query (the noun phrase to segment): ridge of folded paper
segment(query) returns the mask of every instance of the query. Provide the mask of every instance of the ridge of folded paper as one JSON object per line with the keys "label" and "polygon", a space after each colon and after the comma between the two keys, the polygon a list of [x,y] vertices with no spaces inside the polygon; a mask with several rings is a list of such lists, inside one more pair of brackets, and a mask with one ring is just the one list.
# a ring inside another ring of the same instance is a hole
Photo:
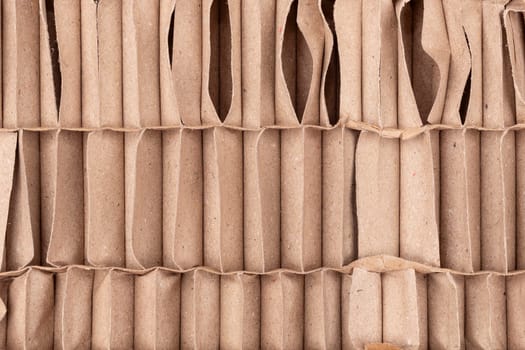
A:
{"label": "ridge of folded paper", "polygon": [[518,321],[522,306],[523,275],[505,277],[494,274],[471,276],[453,276],[448,272],[419,273],[410,267],[378,273],[356,268],[353,272],[317,271],[303,275],[280,271],[262,276],[239,272],[221,276],[201,269],[179,274],[155,269],[140,275],[134,275],[112,268],[85,270],[80,267],[71,266],[64,270],[53,272],[30,268],[17,276],[0,276],[0,301],[7,305],[7,316],[0,320],[0,345],[40,348],[116,347],[123,344],[127,347],[164,348],[182,347],[319,348],[393,349],[400,348],[462,348],[466,345],[484,348],[505,348],[507,343],[520,348],[523,340],[517,335],[524,326]]}
{"label": "ridge of folded paper", "polygon": [[502,132],[521,131],[525,129],[525,123],[518,123],[502,127],[491,127],[472,125],[434,124],[427,124],[415,127],[398,128],[388,127],[381,127],[376,124],[358,121],[349,120],[344,124],[340,124],[329,126],[311,125],[307,124],[292,126],[270,125],[255,127],[249,127],[229,125],[201,125],[197,126],[187,125],[157,126],[146,126],[134,128],[116,127],[32,127],[0,128],[0,133],[10,133],[22,131],[41,133],[61,130],[75,132],[111,131],[121,133],[136,133],[145,130],[155,130],[159,131],[170,130],[206,130],[216,128],[221,128],[236,131],[247,131],[282,130],[307,129],[323,130],[331,130],[343,128],[351,130],[373,132],[385,138],[395,138],[405,140],[413,138],[428,131],[461,130],[471,130],[487,132]]}
{"label": "ridge of folded paper", "polygon": [[230,271],[222,271],[205,265],[184,269],[178,269],[161,266],[155,266],[142,269],[137,269],[113,266],[101,266],[81,265],[71,264],[58,267],[37,265],[28,265],[16,270],[12,270],[0,272],[0,278],[20,276],[30,270],[36,270],[53,273],[66,271],[73,268],[89,271],[98,271],[113,270],[125,273],[140,276],[156,270],[183,274],[199,271],[205,272],[213,275],[226,276],[239,274],[256,275],[262,276],[283,273],[295,275],[307,275],[320,272],[336,272],[344,274],[350,274],[356,269],[364,270],[368,272],[380,273],[393,272],[402,270],[411,269],[420,274],[426,275],[436,273],[448,273],[454,276],[483,276],[487,275],[502,276],[520,276],[525,274],[525,270],[517,270],[505,272],[494,270],[481,270],[473,272],[467,272],[437,267],[389,255],[375,255],[357,259],[341,267],[320,267],[302,271],[288,268],[281,268],[265,271],[236,270]]}

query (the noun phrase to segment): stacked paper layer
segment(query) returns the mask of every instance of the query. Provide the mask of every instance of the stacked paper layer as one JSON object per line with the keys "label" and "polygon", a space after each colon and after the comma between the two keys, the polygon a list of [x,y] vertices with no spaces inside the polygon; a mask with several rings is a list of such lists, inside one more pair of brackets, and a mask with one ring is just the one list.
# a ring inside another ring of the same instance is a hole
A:
{"label": "stacked paper layer", "polygon": [[0,199],[0,348],[19,349],[162,349],[185,348],[210,349],[381,349],[525,349],[525,213],[525,0],[69,0],[1,0]]}

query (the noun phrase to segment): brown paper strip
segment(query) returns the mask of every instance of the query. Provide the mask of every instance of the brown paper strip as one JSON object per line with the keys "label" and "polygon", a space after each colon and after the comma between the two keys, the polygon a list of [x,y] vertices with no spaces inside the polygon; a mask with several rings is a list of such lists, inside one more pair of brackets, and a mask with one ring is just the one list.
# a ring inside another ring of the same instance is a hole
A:
{"label": "brown paper strip", "polygon": [[181,349],[218,349],[220,342],[220,283],[219,276],[205,271],[193,271],[182,275],[181,296]]}
{"label": "brown paper strip", "polygon": [[490,275],[471,276],[467,276],[465,282],[466,311],[465,326],[465,340],[467,348],[496,349],[503,349],[507,348],[505,290],[505,277],[488,274]]}
{"label": "brown paper strip", "polygon": [[235,271],[243,270],[243,166],[242,133],[219,127],[203,131],[204,184],[204,264],[220,271]]}
{"label": "brown paper strip", "polygon": [[486,127],[502,127],[514,124],[516,120],[515,113],[514,93],[512,79],[512,72],[510,60],[506,45],[505,33],[503,26],[503,12],[505,5],[509,0],[482,1],[482,27],[483,59],[482,63],[483,71],[483,125]]}
{"label": "brown paper strip", "polygon": [[525,132],[520,130],[515,132],[515,147],[516,185],[516,269],[520,270],[525,269],[525,254],[519,253],[525,251],[525,151]]}
{"label": "brown paper strip", "polygon": [[439,233],[439,163],[439,133],[435,131],[429,131],[409,140],[401,140],[400,145],[400,257],[438,267],[440,266]]}
{"label": "brown paper strip", "polygon": [[310,349],[336,349],[341,348],[341,280],[340,274],[333,271],[319,271],[305,276],[305,319],[304,332],[305,336],[304,343],[305,348]]}
{"label": "brown paper strip", "polygon": [[92,332],[92,348],[100,349],[125,348],[132,348],[134,339],[133,325],[134,323],[134,276],[123,272],[112,270],[96,270],[94,278],[93,291]]}
{"label": "brown paper strip", "polygon": [[41,110],[41,126],[63,126],[78,127],[82,126],[81,119],[81,17],[80,9],[82,0],[59,0],[51,1],[39,0],[40,18],[40,88]]}
{"label": "brown paper strip", "polygon": [[514,131],[506,133],[498,132],[481,132],[481,139],[481,266],[482,270],[505,272],[514,270],[516,265],[516,220],[516,197],[515,186],[516,182],[515,139]]}
{"label": "brown paper strip", "polygon": [[11,281],[7,278],[0,281],[0,348],[7,348],[7,310],[8,300],[9,286]]}
{"label": "brown paper strip", "polygon": [[202,6],[203,22],[203,48],[202,53],[203,61],[201,113],[203,123],[213,125],[223,124],[240,126],[242,124],[241,83],[241,0],[203,0]]}
{"label": "brown paper strip", "polygon": [[453,0],[443,0],[443,9],[445,17],[450,48],[450,65],[443,117],[441,122],[450,125],[472,125],[481,126],[483,117],[482,67],[482,2],[477,0],[466,0],[459,3]]}
{"label": "brown paper strip", "polygon": [[83,134],[64,130],[40,133],[41,177],[41,228],[42,262],[54,266],[84,263],[84,213],[83,178]]}
{"label": "brown paper strip", "polygon": [[347,120],[360,121],[362,118],[361,88],[362,74],[361,63],[362,59],[361,55],[362,35],[362,0],[356,0],[352,1],[336,1],[334,7],[334,17],[336,37],[338,44],[338,50],[340,65],[340,104],[339,108],[340,118],[343,122]]}
{"label": "brown paper strip", "polygon": [[275,20],[276,0],[266,1],[242,1],[242,8],[242,87],[242,125],[246,127],[256,127],[275,124],[274,92],[275,88],[275,41],[276,35]]}
{"label": "brown paper strip", "polygon": [[[185,125],[196,126],[201,124],[201,107],[202,61],[202,32],[203,28],[202,17],[202,7],[201,0],[176,0],[176,8],[173,16],[172,73],[172,78],[176,95],[178,110],[181,116],[182,121]],[[163,125],[170,125],[174,124],[171,119],[163,119]],[[160,0],[164,2],[172,0]]]}
{"label": "brown paper strip", "polygon": [[95,266],[125,266],[125,227],[124,220],[125,216],[124,205],[124,139],[122,134],[109,131],[98,131],[84,135],[84,157],[85,161],[84,170],[85,214],[85,255],[87,264]]}
{"label": "brown paper strip", "polygon": [[480,134],[477,130],[445,130],[440,133],[440,184],[441,194],[440,240],[441,262],[443,267],[465,272],[472,272],[480,269],[480,194],[481,190],[480,183]]}
{"label": "brown paper strip", "polygon": [[398,85],[398,122],[401,127],[414,127],[429,123],[439,123],[442,117],[445,101],[450,59],[450,49],[442,3],[438,0],[422,0],[418,1],[402,0],[397,0],[395,5],[398,23]]}
{"label": "brown paper strip", "polygon": [[122,4],[122,56],[123,78],[123,102],[124,124],[127,127],[153,126],[160,125],[160,95],[159,40],[159,0],[124,0]]}
{"label": "brown paper strip", "polygon": [[449,273],[435,273],[428,276],[428,318],[429,340],[429,348],[434,349],[464,349],[465,345],[464,341],[465,301],[465,297],[464,276],[455,276]]}
{"label": "brown paper strip", "polygon": [[134,347],[142,349],[178,349],[180,337],[180,299],[181,275],[159,270],[154,270],[144,275],[135,277],[134,321]]}
{"label": "brown paper strip", "polygon": [[17,159],[15,165],[15,169],[14,178],[7,229],[6,247],[7,259],[7,270],[15,270],[28,265],[40,265],[40,179],[39,144],[40,134],[21,130],[18,135],[18,140]]}
{"label": "brown paper strip", "polygon": [[523,18],[525,11],[525,2],[522,0],[513,0],[505,7],[504,16],[504,21],[506,41],[512,72],[514,87],[515,100],[516,118],[518,122],[522,122],[525,118],[525,77],[523,71],[525,68],[525,47],[524,42],[525,28]]}
{"label": "brown paper strip", "polygon": [[320,87],[319,82],[321,78],[324,49],[324,28],[322,14],[316,0],[277,0],[276,11],[277,34],[276,45],[276,86],[275,91],[276,121],[278,125],[291,126],[303,124],[308,125],[319,125],[320,97]]}
{"label": "brown paper strip", "polygon": [[280,272],[268,275],[261,276],[261,348],[290,349],[303,349],[304,313],[304,277],[301,275],[295,275]]}
{"label": "brown paper strip", "polygon": [[26,272],[12,281],[9,288],[8,307],[9,312],[7,330],[7,349],[53,349],[54,300],[54,289],[53,274],[46,272],[31,269]]}
{"label": "brown paper strip", "polygon": [[389,0],[362,0],[362,6],[362,98],[362,120],[380,127],[397,127],[397,62],[396,51],[397,47],[396,18],[393,2]]}
{"label": "brown paper strip", "polygon": [[395,256],[399,256],[400,188],[400,141],[395,139],[388,139],[374,133],[364,131],[359,134],[356,150],[356,202],[358,229],[358,254],[360,258],[373,255],[384,254]]}
{"label": "brown paper strip", "polygon": [[261,289],[259,276],[239,273],[238,274],[221,276],[221,288],[220,292],[221,296],[220,309],[220,348],[227,349],[256,349],[260,348],[260,327]]}
{"label": "brown paper strip", "polygon": [[506,299],[507,321],[507,346],[511,349],[525,348],[525,337],[522,335],[525,334],[525,324],[522,317],[525,311],[525,275],[516,275],[514,276],[510,276],[506,278]]}
{"label": "brown paper strip", "polygon": [[54,340],[54,349],[91,349],[91,337],[92,293],[94,272],[76,267],[72,267],[63,272],[55,274],[56,286],[55,299]]}
{"label": "brown paper strip", "polygon": [[9,220],[8,221],[13,185],[16,153],[17,141],[17,133],[6,133],[1,135],[0,136],[0,158],[3,164],[0,168],[0,262],[0,269],[3,271],[6,267],[6,237]]}
{"label": "brown paper strip", "polygon": [[125,169],[126,177],[125,181],[126,213],[126,266],[132,268],[154,267],[162,265],[162,151],[162,136],[160,131],[152,131],[146,130],[135,133],[126,133],[125,138]]}
{"label": "brown paper strip", "polygon": [[358,139],[358,133],[344,127],[322,132],[322,200],[322,236],[323,266],[334,267],[341,267],[356,259],[357,255],[357,234],[355,162],[356,146]]}
{"label": "brown paper strip", "polygon": [[40,127],[40,111],[39,46],[39,0],[7,0],[2,2],[3,28],[2,32],[3,38],[2,80],[3,104],[3,127],[9,128],[22,127]]}
{"label": "brown paper strip", "polygon": [[[174,63],[173,59],[176,53],[178,44],[174,39],[175,21],[181,17],[175,17],[179,12],[179,5],[176,12],[176,0],[160,0],[159,7],[159,53],[160,93],[160,103],[161,125],[181,126],[181,117],[177,106],[178,102],[175,87],[176,82],[173,72]],[[198,1],[195,1],[196,5],[198,5]],[[196,17],[200,19],[200,16],[194,16]],[[200,99],[200,92],[198,95]],[[193,23],[194,21],[188,22]]]}
{"label": "brown paper strip", "polygon": [[382,275],[382,288],[383,302],[382,306],[383,314],[383,341],[394,344],[403,348],[420,349],[427,349],[427,285],[426,276],[420,274],[411,269],[389,272]]}
{"label": "brown paper strip", "polygon": [[97,1],[89,0],[81,0],[81,27],[82,59],[82,126],[87,127],[121,127],[123,122],[122,91],[122,1],[101,0]]}
{"label": "brown paper strip", "polygon": [[260,132],[243,132],[244,152],[244,234],[244,244],[245,270],[261,272],[270,271],[280,267],[280,171],[280,140],[279,131],[267,129]]}
{"label": "brown paper strip", "polygon": [[340,107],[340,68],[338,46],[337,37],[334,35],[336,30],[334,17],[335,13],[335,0],[320,0],[319,4],[322,16],[324,31],[324,52],[323,65],[321,75],[320,100],[320,125],[329,126],[338,124],[340,119],[339,109]]}
{"label": "brown paper strip", "polygon": [[198,130],[179,129],[181,130],[171,130],[163,132],[163,249],[163,265],[171,268],[186,269],[203,264],[203,195],[202,132]]}
{"label": "brown paper strip", "polygon": [[381,274],[371,272],[358,268],[354,268],[352,275],[343,275],[342,278],[342,341],[343,349],[364,349],[368,343],[382,342],[382,305]]}
{"label": "brown paper strip", "polygon": [[322,181],[322,174],[321,131],[312,129],[302,128],[281,131],[281,267],[302,271],[310,270],[322,266],[322,252],[321,242],[322,238],[321,228],[322,212],[322,195],[321,191]]}

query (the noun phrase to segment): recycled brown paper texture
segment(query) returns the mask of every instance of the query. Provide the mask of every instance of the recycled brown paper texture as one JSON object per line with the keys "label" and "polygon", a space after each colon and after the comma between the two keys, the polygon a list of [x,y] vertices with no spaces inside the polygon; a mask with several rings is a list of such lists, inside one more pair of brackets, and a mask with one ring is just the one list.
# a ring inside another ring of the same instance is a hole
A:
{"label": "recycled brown paper texture", "polygon": [[[515,247],[516,194],[515,135],[513,131],[506,132],[481,132],[481,141],[481,268],[485,270],[492,270],[504,272],[514,270],[516,258]],[[505,49],[505,33],[502,20],[504,7],[507,1],[501,1],[483,2],[483,98],[484,102],[483,123],[484,127],[504,127],[515,123],[510,61],[509,54]]]}
{"label": "recycled brown paper texture", "polygon": [[427,322],[427,277],[419,274],[413,270],[407,269],[383,274],[381,279],[382,297],[383,302],[382,306],[383,320],[383,341],[406,348],[426,349],[428,337]]}
{"label": "recycled brown paper texture", "polygon": [[49,0],[3,0],[0,7],[0,348],[12,349],[179,349],[514,349],[525,347],[523,319],[525,213],[525,0]]}
{"label": "recycled brown paper texture", "polygon": [[[481,266],[480,236],[480,133],[476,130],[442,130],[440,134],[440,187],[441,191],[440,244],[440,254],[442,266],[461,271],[470,272],[479,270]],[[482,16],[481,1],[466,1],[459,4],[452,1],[443,1],[443,7],[450,47],[450,65],[445,103],[442,122],[452,125],[465,126],[482,126]]]}
{"label": "recycled brown paper texture", "polygon": [[356,144],[359,136],[357,132],[343,128],[335,128],[335,129],[323,131],[322,136],[322,216],[322,256],[323,266],[336,267],[343,267],[357,258],[357,238],[356,195],[356,183],[355,164]]}
{"label": "recycled brown paper texture", "polygon": [[196,130],[181,129],[164,131],[162,135],[163,149],[163,171],[162,184],[163,188],[162,199],[163,240],[162,244],[163,254],[163,265],[171,268],[184,269],[202,265],[203,259],[203,172],[202,155],[202,131]]}
{"label": "recycled brown paper texture", "polygon": [[507,346],[510,348],[519,348],[524,346],[525,339],[521,336],[524,331],[524,325],[522,321],[523,309],[525,306],[523,302],[524,284],[524,277],[520,274],[515,276],[510,276],[506,278],[506,299],[507,321]]}
{"label": "recycled brown paper texture", "polygon": [[219,348],[220,342],[220,307],[221,303],[220,298],[220,280],[218,275],[203,271],[196,271],[183,274],[181,285],[181,339],[180,344],[182,349],[197,348],[207,349],[210,348]]}
{"label": "recycled brown paper texture", "polygon": [[341,347],[341,311],[340,307],[341,303],[341,282],[340,275],[333,271],[320,271],[309,274],[305,276],[305,313],[304,317],[305,321],[304,332],[305,336],[304,343],[305,348],[316,349],[332,349]]}
{"label": "recycled brown paper texture", "polygon": [[[441,2],[432,0],[411,2],[403,0],[396,2],[396,14],[398,22],[398,118],[400,128],[416,127],[429,123],[439,123],[443,110],[448,76],[450,48],[446,32],[445,19]],[[430,131],[400,143],[400,256],[409,259],[440,267],[438,234],[439,228],[439,133]]]}
{"label": "recycled brown paper texture", "polygon": [[91,322],[93,282],[94,272],[74,267],[70,267],[65,271],[55,275],[55,302],[54,347],[60,349],[74,348],[79,349],[89,349],[91,345]]}
{"label": "recycled brown paper texture", "polygon": [[[280,134],[278,130],[265,129],[258,131],[243,131],[244,203],[244,243],[245,269],[249,271],[269,271],[280,267],[280,172],[281,168],[280,151]],[[242,65],[242,125],[253,129],[275,124],[274,98],[275,82],[275,41],[276,35],[275,18],[276,0],[259,2],[242,2],[242,62],[252,62],[252,64]]]}
{"label": "recycled brown paper texture", "polygon": [[342,345],[344,349],[362,349],[369,343],[382,342],[382,301],[381,278],[380,274],[356,268],[351,275],[342,275],[342,312]]}
{"label": "recycled brown paper texture", "polygon": [[29,270],[24,274],[14,279],[9,285],[8,308],[10,311],[7,328],[7,348],[44,349],[49,349],[53,348],[54,303],[54,282],[53,275],[48,273],[36,270]]}
{"label": "recycled brown paper texture", "polygon": [[180,337],[180,314],[181,282],[181,275],[168,272],[161,270],[154,270],[144,275],[135,277],[134,312],[134,347],[141,348],[178,348]]}
{"label": "recycled brown paper texture", "polygon": [[[523,16],[525,9],[525,4],[521,1],[512,1],[505,7],[504,18],[505,31],[508,50],[512,73],[515,101],[516,119],[516,123],[522,123],[525,119],[523,96],[524,92],[523,85],[523,75],[521,72],[525,52],[523,44],[524,27],[523,22]],[[525,204],[525,198],[523,198],[523,193],[524,179],[522,170],[525,165],[522,153],[525,146],[525,137],[523,132],[520,130],[515,132],[516,178],[516,251],[520,252],[525,243],[524,221],[523,209]],[[521,269],[525,263],[521,254],[516,253],[516,268]]]}
{"label": "recycled brown paper texture", "polygon": [[278,272],[278,273],[261,276],[261,348],[302,349],[304,344],[303,340],[304,324],[304,308],[305,304],[304,295],[304,277],[300,275],[290,274]]}
{"label": "recycled brown paper texture", "polygon": [[449,349],[454,348],[461,349],[465,347],[464,330],[465,332],[465,285],[463,276],[455,276],[449,273],[437,273],[428,275],[428,312],[429,348]]}
{"label": "recycled brown paper texture", "polygon": [[229,349],[260,348],[260,335],[261,289],[260,276],[254,275],[248,275],[240,274],[227,275],[221,276],[220,296],[220,347]]}
{"label": "recycled brown paper texture", "polygon": [[134,341],[134,334],[133,330],[134,320],[134,280],[133,275],[124,272],[113,270],[99,270],[95,272],[93,285],[92,308],[92,341],[91,346],[95,348],[109,348],[120,347],[129,348],[133,347]]}
{"label": "recycled brown paper texture", "polygon": [[[96,131],[84,134],[84,154],[85,248],[85,259],[87,264],[98,266],[125,266],[125,186],[124,178],[125,170],[125,138],[122,134],[109,131]],[[81,6],[82,60],[82,106],[89,106],[82,109],[82,125],[86,127],[123,126],[122,87],[122,52],[123,3],[104,0],[97,2],[82,0]]]}
{"label": "recycled brown paper texture", "polygon": [[465,342],[467,348],[498,348],[503,349],[507,347],[506,322],[505,287],[505,277],[490,274],[489,275],[468,276],[465,281]]}
{"label": "recycled brown paper texture", "polygon": [[[314,129],[284,129],[281,133],[281,267],[303,270],[321,267],[322,261],[321,241],[322,199],[321,187],[322,161],[322,133]],[[276,124],[286,126],[319,125],[320,102],[319,97],[319,85],[314,82],[321,80],[323,48],[325,37],[322,13],[314,0],[301,0],[297,1],[277,0],[276,11],[277,30],[276,53],[276,75],[275,84]]]}

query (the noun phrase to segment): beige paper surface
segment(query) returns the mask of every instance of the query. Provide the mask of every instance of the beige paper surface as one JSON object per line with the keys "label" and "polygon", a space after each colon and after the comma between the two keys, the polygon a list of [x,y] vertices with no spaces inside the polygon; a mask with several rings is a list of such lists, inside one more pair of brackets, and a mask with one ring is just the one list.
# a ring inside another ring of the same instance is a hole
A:
{"label": "beige paper surface", "polygon": [[7,326],[7,348],[38,349],[53,349],[54,299],[54,283],[53,274],[46,272],[35,270],[28,270],[22,275],[14,279],[9,286],[8,306],[9,314]]}
{"label": "beige paper surface", "polygon": [[71,348],[80,349],[90,349],[91,345],[91,322],[93,282],[94,272],[74,267],[70,267],[66,271],[55,274],[55,307],[54,330],[54,348],[59,349],[67,349]]}
{"label": "beige paper surface", "polygon": [[38,265],[40,262],[40,180],[39,157],[39,134],[35,132],[22,131],[18,131],[17,159],[16,157],[15,169],[8,221],[7,230],[6,247],[7,261],[7,270],[15,270],[30,265]]}
{"label": "beige paper surface", "polygon": [[[125,204],[124,199],[125,195],[124,184],[124,134],[110,131],[95,131],[84,135],[84,187],[85,209],[85,255],[87,264],[97,266],[125,266]],[[99,152],[100,148],[106,152]]]}
{"label": "beige paper surface", "polygon": [[361,87],[362,69],[361,71],[362,56],[361,52],[362,40],[362,0],[355,0],[353,1],[336,1],[334,5],[333,16],[338,47],[340,75],[340,85],[339,112],[341,121],[354,120],[361,121],[362,105],[361,100],[362,96]]}
{"label": "beige paper surface", "polygon": [[197,271],[184,274],[182,278],[181,291],[181,340],[180,345],[182,349],[202,349],[219,348],[220,340],[220,280],[218,275],[203,271]]}
{"label": "beige paper surface", "polygon": [[305,313],[304,317],[305,321],[304,330],[305,337],[304,342],[304,347],[308,349],[335,349],[341,347],[341,289],[341,279],[339,273],[331,271],[320,271],[309,274],[305,276]]}
{"label": "beige paper surface", "polygon": [[17,133],[3,133],[0,137],[0,156],[4,163],[0,170],[0,239],[1,245],[0,256],[1,262],[0,267],[3,272],[6,268],[6,261],[7,253],[6,238],[9,221],[10,201],[13,188],[13,184],[15,164],[17,141]]}
{"label": "beige paper surface", "polygon": [[506,298],[507,320],[507,344],[508,348],[515,349],[525,346],[525,339],[522,335],[524,334],[524,324],[522,320],[523,311],[525,306],[523,293],[525,292],[524,285],[524,275],[516,275],[514,276],[510,276],[506,278]]}
{"label": "beige paper surface", "polygon": [[281,131],[281,267],[302,271],[306,271],[322,266],[322,249],[321,245],[322,233],[322,195],[321,190],[322,178],[322,156],[321,152],[322,136],[319,130],[307,128],[289,129]]}
{"label": "beige paper surface", "polygon": [[92,310],[92,348],[114,348],[116,347],[129,348],[133,347],[133,341],[134,333],[133,329],[134,319],[134,276],[125,272],[113,270],[99,270],[95,272],[93,285]]}
{"label": "beige paper surface", "polygon": [[428,310],[429,348],[446,349],[464,349],[465,345],[464,333],[465,329],[465,285],[463,276],[456,276],[449,273],[437,273],[428,275]]}
{"label": "beige paper surface", "polygon": [[426,276],[419,274],[412,269],[384,273],[381,277],[383,302],[382,306],[383,314],[383,341],[394,344],[403,348],[423,349],[427,349],[428,334],[427,323],[427,280]]}
{"label": "beige paper surface", "polygon": [[243,169],[242,148],[242,133],[232,130],[218,127],[203,131],[203,156],[204,172],[203,179],[204,201],[203,211],[204,215],[204,265],[212,267],[220,271],[230,271],[243,270],[243,188],[242,173]]}
{"label": "beige paper surface", "polygon": [[220,301],[220,348],[229,349],[253,349],[260,348],[260,341],[261,317],[260,313],[261,303],[261,290],[260,277],[256,275],[239,274],[227,275],[221,276],[220,289],[221,298]]}
{"label": "beige paper surface", "polygon": [[342,341],[343,349],[364,349],[368,343],[378,343],[382,341],[382,301],[381,278],[380,274],[356,268],[351,275],[343,275],[342,290],[342,333],[343,331]]}
{"label": "beige paper surface", "polygon": [[202,265],[203,261],[203,191],[202,132],[198,130],[181,129],[177,130],[164,131],[162,136],[163,144],[163,169],[162,218],[163,240],[162,244],[163,254],[163,265],[171,268],[182,269]]}
{"label": "beige paper surface", "polygon": [[243,133],[244,152],[243,156],[244,182],[244,216],[243,220],[244,226],[243,236],[244,240],[244,270],[262,272],[274,270],[281,266],[280,244],[281,222],[280,202],[281,198],[280,187],[281,162],[280,157],[280,134],[278,130],[266,129],[258,132],[247,131]]}
{"label": "beige paper surface", "polygon": [[135,277],[134,312],[134,342],[133,344],[135,348],[144,348],[173,349],[179,347],[180,333],[180,301],[181,275],[159,270],[154,270],[144,275]]}
{"label": "beige paper surface", "polygon": [[356,192],[355,161],[356,145],[358,138],[358,132],[343,128],[336,128],[332,130],[323,131],[322,136],[322,201],[322,244],[323,266],[332,267],[341,267],[356,259],[357,253],[357,241]]}
{"label": "beige paper surface", "polygon": [[261,348],[268,348],[297,349],[302,349],[304,344],[303,336],[304,328],[304,276],[279,272],[272,274],[261,276]]}
{"label": "beige paper surface", "polygon": [[505,285],[505,278],[502,276],[498,276],[491,274],[486,275],[474,276],[468,276],[465,281],[465,341],[467,349],[482,348],[488,348],[492,349],[497,348],[503,349],[507,347],[506,324]]}

